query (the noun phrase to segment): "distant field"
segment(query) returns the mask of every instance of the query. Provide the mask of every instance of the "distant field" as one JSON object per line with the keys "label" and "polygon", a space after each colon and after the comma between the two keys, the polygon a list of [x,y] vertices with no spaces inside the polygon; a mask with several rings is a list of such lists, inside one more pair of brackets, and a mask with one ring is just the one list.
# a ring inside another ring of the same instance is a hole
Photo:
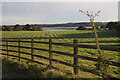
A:
{"label": "distant field", "polygon": [[[10,39],[22,38],[22,40],[30,40],[30,38],[35,38],[36,41],[47,41],[51,38],[53,42],[70,43],[74,42],[73,41],[73,39],[78,39],[79,43],[80,44],[95,45],[95,41],[93,31],[77,31],[73,30],[75,31],[12,31],[3,31],[2,34],[2,38],[12,38]],[[116,31],[98,31],[98,33],[100,45],[115,46],[119,46],[120,42],[119,44],[118,32]],[[91,49],[79,48],[79,55],[82,55],[90,57],[97,58],[98,55],[96,50],[95,49]],[[94,64],[96,63],[96,62],[80,59],[79,60],[79,65],[83,67],[85,67],[89,69],[94,69],[96,68]],[[64,56],[59,54],[53,53],[53,58],[56,59],[70,63],[73,63],[73,58],[68,56]],[[59,46],[51,45],[53,46],[53,50],[64,52],[67,52],[73,54],[73,48],[71,47]],[[114,61],[118,62],[118,52],[114,51],[110,51],[104,50],[104,54],[105,52],[107,56],[107,58],[113,58],[113,62]],[[95,75],[91,73],[80,70],[80,77],[85,78],[100,78],[100,76]],[[68,71],[68,72],[72,72],[74,68],[66,66],[56,63],[53,64],[53,65],[62,69],[64,69]],[[110,70],[111,73],[110,74],[115,77],[118,77],[118,67],[113,66],[109,66],[111,67]],[[49,45],[47,44],[36,44],[38,43],[34,44],[34,47],[39,48],[48,49],[49,47]],[[41,55],[47,57],[48,57],[48,52],[42,51],[34,50],[34,54]],[[40,61],[48,64],[48,61],[40,58],[35,57],[35,59],[38,59]],[[31,45],[28,43],[21,43],[22,46],[26,46],[28,47]],[[30,54],[30,50],[28,49],[23,49],[25,48],[21,49],[24,52],[29,52]],[[15,42],[9,42],[10,45],[19,45]],[[31,57],[28,55],[24,55],[25,54],[21,55],[21,56],[29,58]],[[17,48],[12,47],[8,48],[12,50],[17,50]],[[11,52],[10,54],[18,55],[18,53]],[[6,49],[6,47],[3,47],[3,49]],[[1,44],[5,44],[4,42]]]}
{"label": "distant field", "polygon": [[[94,44],[95,41],[93,31],[83,30],[79,31],[73,30],[71,31],[3,31],[2,34],[2,38],[13,38],[13,39],[17,38],[21,38],[25,39],[34,38],[38,39],[47,40],[51,38],[52,39],[59,42],[64,42],[71,43],[73,39],[78,39],[79,41],[79,43],[90,44]],[[110,45],[117,46],[119,42],[118,33],[118,31],[98,31],[99,41],[101,44],[102,45]]]}

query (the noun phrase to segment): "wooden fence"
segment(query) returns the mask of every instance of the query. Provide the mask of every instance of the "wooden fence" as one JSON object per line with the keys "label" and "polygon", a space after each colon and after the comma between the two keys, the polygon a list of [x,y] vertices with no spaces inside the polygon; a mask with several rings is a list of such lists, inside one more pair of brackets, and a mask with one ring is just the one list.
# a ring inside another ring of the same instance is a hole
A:
{"label": "wooden fence", "polygon": [[[6,46],[7,47],[6,49],[2,49],[3,51],[7,51],[7,54],[3,53],[2,54],[7,56],[8,59],[10,57],[8,56],[18,57],[19,62],[21,58],[22,59],[29,60],[29,61],[38,63],[43,65],[50,66],[48,67],[56,69],[60,70],[59,69],[53,66],[52,65],[52,61],[62,64],[73,67],[74,69],[74,74],[78,74],[78,72],[79,74],[78,69],[82,67],[78,66],[78,58],[84,59],[87,60],[95,61],[95,62],[99,60],[100,59],[85,56],[81,55],[78,55],[78,49],[79,47],[82,48],[96,49],[96,46],[92,45],[82,45],[78,44],[78,40],[73,40],[73,44],[65,43],[56,43],[52,42],[52,39],[49,39],[49,42],[35,41],[33,40],[35,39],[31,39],[31,41],[21,41],[21,39],[15,40],[14,41],[12,40],[4,39],[1,41],[6,42],[6,45],[2,45],[2,46]],[[74,57],[74,63],[72,64],[62,61],[58,60],[52,58],[52,53],[56,53],[58,54],[70,56]],[[73,47],[74,51],[74,53],[72,54],[64,52],[56,51],[52,50],[52,45],[56,45],[69,46]],[[36,43],[49,44],[49,49],[34,48],[34,43]],[[39,55],[34,54],[34,50],[38,50],[45,51],[49,52],[49,57],[46,57]],[[119,53],[120,49],[117,47],[111,47],[101,46],[100,48],[103,50],[118,51]],[[49,64],[42,63],[34,60],[34,56],[42,58],[49,60]],[[31,53],[23,52],[22,53],[21,48],[31,49]],[[21,43],[31,43],[31,47],[29,47],[21,46]],[[25,58],[26,57],[21,57],[21,54],[24,54],[31,55],[31,59]],[[110,64],[114,66],[119,66],[120,64],[119,62],[117,62],[109,61],[113,64]],[[10,45],[9,46],[8,42],[17,42],[18,44],[18,46]],[[9,50],[9,47],[18,47],[18,51],[13,50]],[[15,52],[19,53],[18,56],[12,55],[8,53],[10,52]]]}

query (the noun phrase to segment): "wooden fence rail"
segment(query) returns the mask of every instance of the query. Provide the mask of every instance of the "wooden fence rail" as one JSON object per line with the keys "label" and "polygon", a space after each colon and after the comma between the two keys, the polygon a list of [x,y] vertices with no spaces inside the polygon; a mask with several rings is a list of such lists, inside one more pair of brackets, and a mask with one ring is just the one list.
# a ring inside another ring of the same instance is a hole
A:
{"label": "wooden fence rail", "polygon": [[[100,46],[100,49],[103,50],[116,51],[120,52],[120,47],[106,46]],[[78,46],[78,47],[83,48],[96,49],[97,49],[96,46],[97,45],[85,45],[81,44],[79,45]],[[73,44],[65,43],[54,43],[52,42],[53,45],[58,45],[65,46],[69,46],[74,47],[74,45]],[[11,40],[7,40],[7,42],[18,42],[31,43],[31,41],[17,41]],[[34,41],[34,43],[40,43],[45,44],[49,44],[49,42],[44,42],[38,41]],[[1,40],[4,42],[6,42],[6,40]]]}
{"label": "wooden fence rail", "polygon": [[[2,46],[6,46],[7,47],[6,49],[2,49],[3,51],[7,51],[7,54],[3,53],[2,54],[7,56],[8,59],[10,55],[11,56],[20,58],[18,59],[20,62],[20,59],[31,60],[29,61],[35,62],[40,64],[48,65],[43,63],[42,63],[34,60],[34,56],[42,58],[49,60],[49,64],[48,66],[51,68],[53,68],[52,63],[52,61],[62,64],[73,67],[74,69],[74,74],[79,74],[79,70],[78,70],[80,66],[78,66],[78,58],[84,59],[87,60],[95,61],[95,62],[99,60],[100,59],[88,57],[86,56],[78,55],[78,50],[79,46],[81,48],[85,48],[96,49],[96,46],[92,45],[78,45],[78,40],[74,40],[73,43],[74,44],[62,43],[53,43],[51,38],[50,40],[49,38],[49,42],[34,41],[34,39],[31,39],[31,41],[21,41],[21,39],[18,39],[18,41],[14,41],[6,39],[7,40],[3,40],[3,42],[6,42],[6,45],[2,45]],[[72,64],[62,61],[58,60],[52,58],[52,53],[56,53],[58,54],[65,55],[69,56],[74,57],[74,63]],[[72,54],[64,52],[56,51],[52,50],[52,45],[56,45],[69,46],[73,47],[74,51],[74,53]],[[38,50],[45,51],[49,52],[49,57],[45,57],[40,55],[36,55],[34,54],[34,50]],[[49,44],[49,49],[34,48],[34,43],[36,43]],[[103,46],[103,47],[100,48],[104,50],[119,51],[119,49],[115,47],[114,48],[108,47]],[[29,47],[21,46],[21,42],[27,43],[31,43],[31,47]],[[21,48],[31,49],[31,53],[23,52],[22,53]],[[26,59],[28,58],[21,57],[21,52],[22,54],[31,55],[31,59]],[[113,64],[110,64],[114,66],[119,66],[120,64],[119,62],[117,62],[109,61]],[[9,45],[8,41],[9,42],[18,42],[18,46]],[[18,51],[10,50],[9,51],[9,47],[17,47],[18,49]],[[8,52],[15,52],[19,53],[18,56],[8,54],[10,53]]]}

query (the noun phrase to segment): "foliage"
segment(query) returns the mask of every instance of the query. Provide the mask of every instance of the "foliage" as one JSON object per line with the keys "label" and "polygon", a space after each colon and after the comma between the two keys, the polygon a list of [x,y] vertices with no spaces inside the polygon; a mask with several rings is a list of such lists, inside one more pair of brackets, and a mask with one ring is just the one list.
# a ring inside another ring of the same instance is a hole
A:
{"label": "foliage", "polygon": [[80,26],[75,30],[86,30],[88,29],[84,26]]}
{"label": "foliage", "polygon": [[37,26],[32,26],[32,31],[37,31],[37,29],[38,31]]}
{"label": "foliage", "polygon": [[[34,26],[27,24],[23,27],[21,26],[23,25],[17,24],[14,26],[9,26],[3,25],[2,27],[2,31],[22,31],[20,30],[25,31],[43,31],[42,27]],[[12,27],[13,27],[13,28],[12,29]]]}
{"label": "foliage", "polygon": [[12,31],[12,28],[9,26],[7,26],[3,25],[2,27],[2,31]]}
{"label": "foliage", "polygon": [[37,30],[39,31],[43,31],[42,27],[38,27]]}
{"label": "foliage", "polygon": [[22,29],[20,25],[21,24],[16,24],[14,27],[14,31],[21,31]]}
{"label": "foliage", "polygon": [[109,28],[109,30],[120,30],[120,22],[109,22],[106,26],[106,28]]}
{"label": "foliage", "polygon": [[[55,24],[32,24],[32,26],[36,26],[47,27],[54,27],[52,26],[57,27],[72,27],[70,26],[75,27],[79,27],[80,25],[83,26],[89,26],[90,22],[81,22],[77,23],[67,23]],[[103,22],[97,22],[95,23],[97,26],[101,26]]]}
{"label": "foliage", "polygon": [[32,26],[28,24],[26,24],[24,28],[23,29],[23,30],[32,31]]}
{"label": "foliage", "polygon": [[106,26],[104,25],[102,25],[101,28],[101,30],[106,30]]}
{"label": "foliage", "polygon": [[110,74],[110,70],[109,72],[111,62],[108,62],[113,59],[111,58],[107,59],[107,57],[103,51],[102,55],[101,53],[98,58],[100,60],[96,63],[98,64],[95,64],[97,68],[95,69],[98,70],[99,74],[104,78],[106,79],[110,77],[109,76],[108,74]]}

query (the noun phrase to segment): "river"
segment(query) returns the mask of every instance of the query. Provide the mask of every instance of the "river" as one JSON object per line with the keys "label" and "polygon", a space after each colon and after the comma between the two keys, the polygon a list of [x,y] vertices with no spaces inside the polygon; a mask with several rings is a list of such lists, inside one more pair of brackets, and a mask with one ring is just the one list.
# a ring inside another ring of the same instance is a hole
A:
{"label": "river", "polygon": [[[79,27],[42,27],[43,29],[43,31],[54,31],[67,30],[75,30]],[[85,27],[88,28],[92,28],[90,27]]]}

